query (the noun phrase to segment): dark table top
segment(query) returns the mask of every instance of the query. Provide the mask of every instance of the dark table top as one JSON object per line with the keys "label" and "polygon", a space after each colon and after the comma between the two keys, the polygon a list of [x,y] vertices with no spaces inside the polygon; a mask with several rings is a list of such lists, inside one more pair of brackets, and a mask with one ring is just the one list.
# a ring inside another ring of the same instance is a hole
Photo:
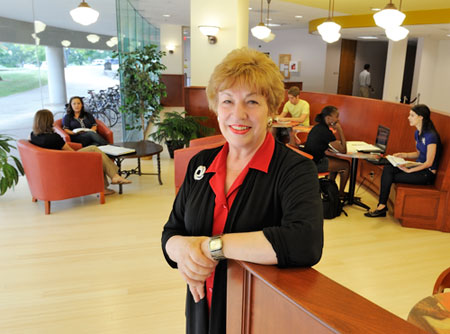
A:
{"label": "dark table top", "polygon": [[117,146],[135,149],[137,152],[119,156],[117,157],[124,158],[138,158],[148,156],[152,156],[152,155],[161,153],[163,151],[163,147],[160,145],[150,141],[136,141],[134,142],[124,142],[114,143],[115,146]]}

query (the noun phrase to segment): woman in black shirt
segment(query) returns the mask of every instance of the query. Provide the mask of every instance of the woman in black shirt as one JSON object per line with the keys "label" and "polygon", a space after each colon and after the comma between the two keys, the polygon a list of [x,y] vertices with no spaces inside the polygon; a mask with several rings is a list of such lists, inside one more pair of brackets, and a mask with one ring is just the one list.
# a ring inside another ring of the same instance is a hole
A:
{"label": "woman in black shirt", "polygon": [[[333,181],[339,171],[340,175],[340,184],[339,188],[341,197],[344,197],[345,193],[345,188],[349,175],[350,165],[348,161],[334,157],[326,156],[325,152],[329,147],[333,150],[342,153],[346,153],[346,140],[341,126],[339,120],[339,113],[337,108],[333,106],[327,106],[316,116],[315,121],[319,123],[313,127],[308,135],[304,150],[306,152],[313,156],[319,172],[323,172],[330,171],[330,177]],[[338,134],[340,140],[336,139],[335,135],[330,129],[331,126]]]}
{"label": "woman in black shirt", "polygon": [[227,258],[282,267],[310,266],[318,262],[321,256],[323,243],[323,226],[322,207],[316,170],[313,163],[275,140],[269,131],[272,119],[284,97],[284,87],[278,67],[270,58],[260,52],[246,48],[231,51],[215,69],[206,90],[210,108],[216,112],[220,129],[227,141],[224,146],[201,152],[191,159],[184,181],[176,198],[170,217],[164,228],[162,239],[163,252],[169,264],[178,270],[188,286],[186,305],[186,330],[188,334],[226,334],[227,274]]}
{"label": "woman in black shirt", "polygon": [[[71,98],[67,107],[67,113],[64,117],[62,123],[64,131],[68,133],[73,142],[81,143],[83,147],[91,145],[99,146],[108,144],[107,140],[97,133],[97,124],[92,114],[84,110],[84,104],[81,97],[75,96]],[[86,129],[85,131],[77,132],[77,129]]]}

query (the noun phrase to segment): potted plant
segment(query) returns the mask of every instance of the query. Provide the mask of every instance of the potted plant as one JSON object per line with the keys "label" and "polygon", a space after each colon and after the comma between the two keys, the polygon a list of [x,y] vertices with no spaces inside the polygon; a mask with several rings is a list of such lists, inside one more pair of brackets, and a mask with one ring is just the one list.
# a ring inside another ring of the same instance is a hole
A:
{"label": "potted plant", "polygon": [[[131,115],[124,120],[127,130],[137,129],[142,131],[144,141],[148,138],[151,126],[154,119],[158,117],[160,112],[163,108],[160,103],[161,99],[166,96],[166,87],[161,81],[161,72],[166,69],[165,65],[161,63],[161,59],[166,53],[162,51],[158,51],[158,46],[152,44],[135,51],[122,53],[120,55],[120,61],[119,70],[122,79],[121,84],[121,93],[124,98],[120,110],[124,115]],[[117,52],[114,57],[118,56]]]}
{"label": "potted plant", "polygon": [[[20,160],[11,154],[11,149],[16,147],[9,143],[14,140],[13,138],[0,134],[0,196],[4,194],[10,188],[11,188],[18,184],[19,174],[24,175],[24,170]],[[14,165],[9,162],[13,161]]]}
{"label": "potted plant", "polygon": [[203,125],[198,121],[204,121],[208,117],[187,115],[186,110],[180,113],[175,111],[165,113],[163,121],[158,117],[154,124],[157,130],[150,135],[153,139],[159,142],[166,142],[170,157],[173,158],[173,151],[176,149],[182,148],[186,145],[188,146],[190,140],[212,134],[214,129]]}

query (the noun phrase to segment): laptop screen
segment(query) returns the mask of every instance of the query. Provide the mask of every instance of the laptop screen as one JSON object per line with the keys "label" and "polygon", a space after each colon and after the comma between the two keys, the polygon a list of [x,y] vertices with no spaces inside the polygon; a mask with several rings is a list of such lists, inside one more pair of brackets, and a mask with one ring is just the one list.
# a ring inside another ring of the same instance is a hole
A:
{"label": "laptop screen", "polygon": [[379,125],[378,128],[376,140],[375,145],[385,151],[387,145],[390,132],[390,129],[382,125]]}

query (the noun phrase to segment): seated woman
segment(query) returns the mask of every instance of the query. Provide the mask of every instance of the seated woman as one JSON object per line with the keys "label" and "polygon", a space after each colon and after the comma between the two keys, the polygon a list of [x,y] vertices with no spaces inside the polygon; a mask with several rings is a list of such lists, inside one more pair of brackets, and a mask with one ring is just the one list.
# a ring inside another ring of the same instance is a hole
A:
{"label": "seated woman", "polygon": [[[74,151],[53,129],[53,121],[54,123],[53,115],[49,110],[44,109],[37,111],[34,117],[33,128],[30,137],[32,143],[43,148],[49,149]],[[128,184],[132,182],[124,178],[118,174],[118,167],[99,149],[95,146],[89,146],[78,150],[81,152],[94,152],[101,153],[102,158],[105,186],[105,195],[115,194],[114,190],[107,188],[109,184],[106,176],[110,176],[112,184]]]}
{"label": "seated woman", "polygon": [[430,116],[430,110],[426,105],[420,104],[411,108],[408,118],[410,125],[416,127],[415,135],[416,147],[417,151],[406,153],[397,153],[393,155],[399,157],[406,159],[415,159],[419,163],[410,169],[405,166],[395,167],[391,165],[386,165],[383,170],[381,181],[380,191],[378,205],[376,209],[365,213],[365,217],[385,217],[388,210],[387,203],[392,183],[402,183],[422,185],[433,184],[435,179],[439,161],[441,149],[441,144],[439,135],[435,128]]}
{"label": "seated woman", "polygon": [[189,164],[185,179],[175,200],[173,208],[162,234],[162,247],[166,259],[173,268],[177,268],[188,286],[186,306],[186,332],[193,334],[226,334],[227,272],[227,259],[232,259],[282,267],[311,266],[318,262],[321,256],[323,244],[323,219],[317,172],[312,161],[303,157],[275,140],[269,131],[272,119],[284,97],[284,87],[278,67],[269,57],[255,50],[243,48],[231,51],[214,70],[206,90],[210,108],[216,112],[220,129],[227,142],[224,146],[202,151],[192,158]]}
{"label": "seated woman", "polygon": [[[97,133],[97,124],[92,114],[84,110],[84,104],[81,97],[75,96],[70,98],[67,108],[67,112],[62,121],[64,131],[68,133],[73,142],[81,143],[83,147],[91,145],[99,146],[108,144],[107,140]],[[86,131],[77,132],[77,129],[86,129]]]}
{"label": "seated woman", "polygon": [[[337,108],[333,106],[327,106],[322,109],[321,113],[316,115],[315,122],[319,122],[311,130],[308,136],[303,150],[312,155],[317,166],[318,172],[330,171],[330,179],[335,180],[337,173],[340,172],[340,184],[339,189],[341,198],[345,196],[345,188],[349,175],[350,163],[346,160],[340,159],[336,157],[326,156],[325,151],[331,146],[332,149],[341,153],[346,153],[346,140],[341,126],[339,120],[339,113]],[[336,131],[340,140],[338,140],[330,129],[331,126]]]}

